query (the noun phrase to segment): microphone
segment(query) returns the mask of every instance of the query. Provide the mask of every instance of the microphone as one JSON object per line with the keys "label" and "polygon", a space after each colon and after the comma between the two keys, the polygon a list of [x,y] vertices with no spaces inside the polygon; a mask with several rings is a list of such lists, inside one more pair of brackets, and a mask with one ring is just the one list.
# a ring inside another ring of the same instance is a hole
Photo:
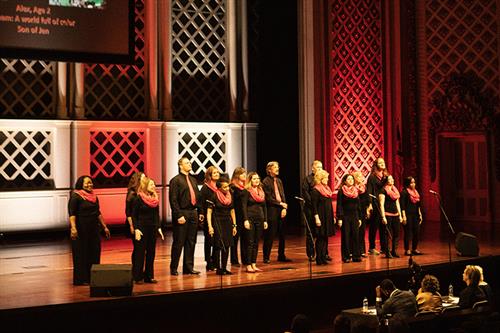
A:
{"label": "microphone", "polygon": [[212,206],[215,206],[214,202],[212,202],[212,201],[207,199],[206,202]]}
{"label": "microphone", "polygon": [[293,197],[297,200],[304,202],[305,200],[302,198],[297,196]]}
{"label": "microphone", "polygon": [[438,193],[436,191],[430,190],[429,191],[431,194],[438,195]]}

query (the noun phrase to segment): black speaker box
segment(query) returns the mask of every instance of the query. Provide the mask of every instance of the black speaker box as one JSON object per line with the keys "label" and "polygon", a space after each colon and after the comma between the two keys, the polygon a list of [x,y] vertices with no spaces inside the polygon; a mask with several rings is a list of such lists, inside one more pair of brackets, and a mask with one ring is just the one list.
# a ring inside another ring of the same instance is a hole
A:
{"label": "black speaker box", "polygon": [[90,296],[93,297],[118,296],[128,296],[132,295],[133,284],[132,271],[132,264],[94,264],[91,268],[90,291]]}
{"label": "black speaker box", "polygon": [[477,238],[473,235],[461,232],[456,235],[455,245],[458,255],[463,256],[479,256],[479,244],[478,246]]}

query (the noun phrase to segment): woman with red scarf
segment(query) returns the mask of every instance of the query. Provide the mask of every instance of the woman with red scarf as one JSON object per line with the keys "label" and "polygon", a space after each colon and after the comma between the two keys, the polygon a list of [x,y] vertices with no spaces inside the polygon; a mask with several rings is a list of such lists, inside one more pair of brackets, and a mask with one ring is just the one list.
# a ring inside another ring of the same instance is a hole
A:
{"label": "woman with red scarf", "polygon": [[247,179],[246,189],[242,195],[243,226],[244,224],[242,244],[246,247],[245,254],[247,255],[243,258],[243,250],[242,253],[243,262],[246,266],[246,272],[251,273],[263,271],[256,266],[258,250],[259,240],[262,235],[263,229],[267,229],[267,208],[265,198],[265,194],[261,184],[259,175],[255,172],[249,172]]}
{"label": "woman with red scarf", "polygon": [[[385,236],[387,240],[385,246],[382,250],[387,258],[399,257],[396,250],[397,250],[399,236],[400,226],[402,219],[400,204],[399,199],[401,195],[394,184],[394,179],[392,175],[389,175],[379,195],[379,202],[382,218],[382,223],[385,228],[385,232],[390,234]],[[389,239],[392,239],[392,248],[389,252]]]}
{"label": "woman with red scarf", "polygon": [[361,216],[361,207],[358,189],[355,185],[354,175],[347,174],[343,178],[337,194],[337,208],[336,213],[337,219],[337,223],[341,228],[341,247],[342,259],[345,264],[352,261],[359,262],[361,261],[361,256],[359,244],[359,228],[362,223],[360,216]]}
{"label": "woman with red scarf", "polygon": [[244,219],[242,207],[242,199],[245,188],[247,176],[247,172],[245,168],[239,166],[234,169],[231,181],[230,188],[232,195],[233,203],[235,211],[235,215],[237,227],[237,232],[233,239],[233,245],[230,251],[231,266],[239,266],[238,251],[238,243],[240,240],[241,258],[242,262],[245,261],[246,254],[246,250],[242,240],[241,242],[239,236],[243,234],[244,224]]}
{"label": "woman with red scarf", "polygon": [[233,237],[237,232],[236,226],[235,211],[233,207],[232,197],[230,191],[229,179],[222,178],[216,183],[217,189],[215,193],[213,204],[208,206],[206,215],[208,226],[208,233],[213,238],[214,250],[214,262],[217,267],[216,275],[226,275],[233,274],[226,269],[227,265],[230,247],[233,245]]}
{"label": "woman with red scarf", "polygon": [[[416,180],[411,176],[404,179],[404,187],[401,193],[401,198],[400,198],[404,232],[404,241],[405,255],[421,255],[422,253],[417,249],[419,240],[419,229],[422,222],[421,203],[421,199],[416,187]],[[410,251],[410,239],[412,244]]]}
{"label": "woman with red scarf", "polygon": [[133,278],[136,283],[140,285],[143,281],[146,283],[158,283],[154,278],[154,264],[156,244],[156,232],[159,232],[163,241],[164,237],[160,227],[159,206],[159,199],[156,190],[155,184],[152,179],[146,178],[140,184],[133,206],[132,218],[133,220],[136,245],[134,253]]}
{"label": "woman with red scarf", "polygon": [[72,249],[73,265],[73,285],[88,285],[90,280],[91,265],[100,263],[101,246],[99,232],[101,227],[108,239],[110,236],[110,232],[105,223],[100,211],[99,202],[97,197],[93,190],[93,183],[90,176],[85,175],[79,177],[75,184],[75,189],[71,194],[68,204],[69,218],[71,228],[70,233]]}
{"label": "woman with red scarf", "polygon": [[328,185],[329,177],[329,173],[324,170],[319,170],[314,177],[314,186],[311,192],[312,212],[315,221],[316,229],[315,227],[316,239],[315,245],[316,249],[316,261],[317,265],[325,265],[328,263],[327,259],[328,237],[329,237],[335,234],[334,225],[334,217],[332,197],[333,197],[333,192]]}
{"label": "woman with red scarf", "polygon": [[[215,166],[211,166],[206,169],[205,175],[205,180],[203,185],[200,191],[202,200],[202,205],[203,215],[207,215],[207,209],[209,205],[207,200],[214,202],[214,197],[217,190],[216,182],[220,179],[220,172]],[[215,269],[213,253],[213,239],[208,232],[208,226],[205,222],[203,225],[204,237],[204,254],[206,265],[206,271],[212,271]]]}
{"label": "woman with red scarf", "polygon": [[371,203],[371,199],[369,195],[368,195],[365,178],[361,171],[353,171],[354,182],[354,186],[357,188],[360,201],[361,214],[360,217],[361,221],[361,225],[359,228],[359,249],[361,257],[366,257],[366,246],[365,242],[366,224],[368,218],[369,218],[372,211]]}

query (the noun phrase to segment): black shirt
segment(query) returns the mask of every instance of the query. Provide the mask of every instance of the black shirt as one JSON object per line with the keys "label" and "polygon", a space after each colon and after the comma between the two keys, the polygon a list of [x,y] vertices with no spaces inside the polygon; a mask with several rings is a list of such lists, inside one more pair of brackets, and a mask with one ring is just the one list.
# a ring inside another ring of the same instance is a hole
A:
{"label": "black shirt", "polygon": [[189,187],[187,183],[186,175],[181,173],[171,179],[169,186],[169,200],[172,211],[173,218],[176,219],[182,216],[181,210],[191,210],[196,209],[201,210],[200,199],[200,192],[198,189],[196,180],[193,176],[189,175],[189,178],[195,194],[196,196],[196,205],[193,206],[191,203],[191,199]]}

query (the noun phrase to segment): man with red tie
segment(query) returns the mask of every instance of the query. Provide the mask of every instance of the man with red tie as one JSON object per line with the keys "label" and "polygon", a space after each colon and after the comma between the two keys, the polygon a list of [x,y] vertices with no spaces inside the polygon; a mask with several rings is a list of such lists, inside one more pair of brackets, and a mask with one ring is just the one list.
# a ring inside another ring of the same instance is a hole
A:
{"label": "man with red tie", "polygon": [[285,256],[285,239],[284,220],[286,216],[288,207],[286,202],[283,184],[279,176],[279,163],[275,161],[272,161],[267,164],[266,169],[267,176],[262,182],[266,198],[268,222],[269,226],[264,232],[264,236],[263,253],[264,263],[270,263],[270,255],[275,234],[278,232],[279,239],[278,254],[278,261],[283,262],[288,262],[292,261]]}
{"label": "man with red tie", "polygon": [[177,269],[182,251],[184,248],[183,265],[183,274],[199,274],[199,271],[194,270],[194,252],[196,241],[198,221],[203,221],[204,216],[197,212],[201,212],[200,195],[195,177],[189,174],[192,169],[191,163],[188,158],[183,157],[178,160],[179,174],[172,178],[169,185],[169,200],[172,211],[173,237],[173,241],[171,251],[171,258],[170,269],[171,275],[178,275]]}

